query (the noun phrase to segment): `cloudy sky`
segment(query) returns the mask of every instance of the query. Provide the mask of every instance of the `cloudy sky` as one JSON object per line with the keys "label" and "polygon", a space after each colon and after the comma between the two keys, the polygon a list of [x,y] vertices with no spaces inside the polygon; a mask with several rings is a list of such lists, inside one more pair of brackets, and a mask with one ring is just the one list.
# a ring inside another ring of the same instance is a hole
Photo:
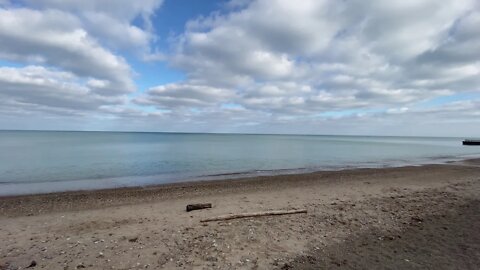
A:
{"label": "cloudy sky", "polygon": [[75,1],[53,0],[0,0],[0,129],[29,129],[209,132],[401,135],[480,136],[480,2],[476,0],[342,0],[258,0],[204,1],[184,0],[89,0]]}

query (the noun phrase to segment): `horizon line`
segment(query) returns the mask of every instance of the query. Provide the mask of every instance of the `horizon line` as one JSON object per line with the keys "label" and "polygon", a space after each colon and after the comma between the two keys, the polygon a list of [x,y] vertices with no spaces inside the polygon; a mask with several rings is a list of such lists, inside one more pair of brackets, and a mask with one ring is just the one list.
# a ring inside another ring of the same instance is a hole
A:
{"label": "horizon line", "polygon": [[372,135],[350,134],[312,134],[290,133],[257,133],[215,132],[198,132],[176,131],[131,131],[109,130],[51,130],[47,129],[43,130],[35,129],[0,129],[0,132],[62,132],[94,132],[103,133],[101,132],[110,133],[143,133],[184,134],[199,134],[222,135],[245,135],[286,136],[335,136],[358,137],[397,137],[438,138],[472,138],[474,137],[456,136],[437,136],[415,135]]}

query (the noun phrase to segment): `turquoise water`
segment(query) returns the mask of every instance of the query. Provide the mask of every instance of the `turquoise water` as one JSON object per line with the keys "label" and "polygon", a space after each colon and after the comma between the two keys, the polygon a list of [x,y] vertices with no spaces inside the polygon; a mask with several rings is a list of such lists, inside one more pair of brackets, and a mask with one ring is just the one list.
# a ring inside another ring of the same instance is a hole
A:
{"label": "turquoise water", "polygon": [[276,135],[198,134],[170,133],[75,132],[16,131],[0,131],[0,195],[4,195],[51,192],[56,191],[149,185],[185,181],[236,177],[241,176],[259,175],[361,167],[380,167],[439,162],[467,157],[480,156],[480,147],[468,147],[460,145],[462,138],[388,137]]}

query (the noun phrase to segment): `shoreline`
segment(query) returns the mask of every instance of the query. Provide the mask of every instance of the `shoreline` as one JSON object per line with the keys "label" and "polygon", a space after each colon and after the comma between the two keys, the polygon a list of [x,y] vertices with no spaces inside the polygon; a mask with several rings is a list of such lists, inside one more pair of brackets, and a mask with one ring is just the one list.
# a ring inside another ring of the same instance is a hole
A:
{"label": "shoreline", "polygon": [[[129,189],[143,189],[156,188],[164,186],[189,185],[194,185],[201,182],[228,181],[244,180],[254,178],[283,176],[288,175],[298,175],[344,171],[368,169],[381,169],[411,167],[434,165],[443,165],[455,163],[457,164],[479,159],[478,155],[465,155],[463,156],[444,156],[424,158],[420,159],[415,162],[408,162],[404,160],[396,160],[395,163],[378,163],[374,162],[347,166],[337,166],[283,169],[259,170],[252,171],[232,172],[204,175],[173,178],[168,178],[161,180],[151,180],[160,178],[160,176],[128,176],[112,178],[86,179],[63,181],[21,183],[9,182],[1,182],[0,187],[4,187],[11,185],[10,189],[12,190],[19,186],[25,185],[30,186],[40,185],[40,190],[46,186],[58,184],[63,185],[63,187],[58,187],[52,191],[40,191],[32,192],[11,193],[7,192],[0,193],[0,198],[56,194],[83,192],[90,192]],[[108,185],[96,184],[96,187],[84,188],[80,186],[88,185],[84,182],[97,182],[125,180],[128,182],[129,178],[135,184],[114,185],[112,184]],[[73,185],[77,184],[77,188],[72,187],[68,188],[68,184]]]}
{"label": "shoreline", "polygon": [[[0,198],[0,264],[0,269],[24,269],[34,261],[38,269],[313,269],[358,269],[381,268],[404,269],[476,269],[480,263],[480,234],[477,229],[480,225],[480,159],[472,159],[459,163],[372,169],[359,169],[291,175],[267,176],[234,180],[182,183],[153,187],[69,192]],[[290,209],[308,209],[306,214],[260,217],[202,223],[201,220],[225,215]],[[213,208],[186,213],[185,206],[191,203],[212,203]]]}
{"label": "shoreline", "polygon": [[[335,181],[331,179],[342,179],[345,175],[366,176],[372,174],[414,170],[424,171],[430,168],[449,166],[463,166],[468,167],[480,165],[480,158],[475,158],[436,164],[411,165],[396,167],[364,168],[358,168],[324,171],[317,171],[301,173],[267,175],[232,178],[224,178],[216,180],[185,181],[154,185],[96,189],[67,191],[44,193],[0,196],[0,216],[18,211],[14,205],[20,202],[25,205],[31,203],[24,208],[30,209],[28,215],[35,215],[36,208],[41,212],[56,211],[64,209],[73,210],[90,209],[87,207],[72,207],[73,204],[88,200],[101,202],[104,207],[153,201],[157,200],[174,199],[185,195],[193,196],[207,194],[211,191],[220,192],[228,192],[239,189],[246,191],[281,185],[295,186],[300,180],[302,184]],[[51,201],[58,202],[55,206],[51,205]],[[44,205],[39,207],[43,204],[50,205],[48,208]]]}

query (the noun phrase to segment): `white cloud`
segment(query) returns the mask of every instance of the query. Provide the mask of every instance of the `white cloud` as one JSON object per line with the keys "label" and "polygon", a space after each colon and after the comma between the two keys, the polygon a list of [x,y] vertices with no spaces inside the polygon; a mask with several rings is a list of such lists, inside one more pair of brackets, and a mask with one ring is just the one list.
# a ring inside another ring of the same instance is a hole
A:
{"label": "white cloud", "polygon": [[[88,32],[93,36],[97,37],[110,48],[114,48],[141,49],[148,50],[153,34],[146,31],[136,26],[132,25],[127,21],[121,21],[115,18],[111,17],[104,13],[93,12],[83,13],[84,24]],[[106,26],[104,27],[98,27],[100,26]]]}
{"label": "white cloud", "polygon": [[[115,49],[133,49],[148,55],[152,50],[149,43],[155,38],[151,22],[151,17],[156,9],[160,7],[163,1],[161,0],[139,0],[135,1],[117,0],[95,1],[96,0],[74,1],[50,0],[24,0],[28,5],[36,9],[45,10],[56,9],[74,15],[81,21],[83,26],[88,33],[99,40],[104,44]],[[139,26],[132,24],[135,19],[141,19],[143,25]]]}
{"label": "white cloud", "polygon": [[[330,110],[367,109],[387,109],[393,106],[406,106],[437,97],[478,89],[480,65],[478,61],[477,30],[478,5],[475,0],[443,1],[428,0],[386,1],[348,1],[310,0],[299,2],[280,0],[269,1],[259,0],[248,4],[242,2],[239,8],[225,14],[216,13],[190,21],[185,33],[176,38],[177,51],[170,58],[171,64],[187,72],[189,83],[233,89],[238,93],[233,101],[249,109],[280,114],[296,113],[308,118],[313,114]],[[443,58],[454,58],[443,65]]]}
{"label": "white cloud", "polygon": [[75,17],[67,13],[52,10],[43,12],[26,9],[13,9],[9,10],[1,9],[0,14],[0,57],[9,60],[53,66],[72,72],[79,76],[95,78],[110,81],[110,88],[97,89],[99,93],[108,95],[126,93],[134,90],[130,67],[123,58],[115,55],[98,44],[88,33],[83,30]]}
{"label": "white cloud", "polygon": [[[92,1],[24,0],[20,5],[14,5],[7,2],[0,11],[0,58],[16,61],[52,66],[73,72],[80,76],[109,81],[109,86],[97,90],[103,94],[119,94],[133,91],[135,87],[132,80],[132,71],[124,58],[118,55],[118,51],[125,50],[131,50],[141,58],[158,59],[159,53],[151,48],[151,42],[156,38],[151,23],[151,17],[156,9],[162,4],[162,0],[120,1]],[[134,25],[133,20],[142,21],[143,24]]]}
{"label": "white cloud", "polygon": [[199,85],[193,85],[186,83],[188,84],[169,84],[152,88],[147,91],[146,95],[136,98],[135,103],[143,105],[152,105],[161,109],[176,110],[174,109],[195,108],[209,106],[217,106],[222,102],[235,96],[234,92],[226,89]]}
{"label": "white cloud", "polygon": [[125,97],[106,97],[101,95],[95,94],[90,86],[99,87],[99,82],[90,82],[85,85],[73,73],[49,69],[39,66],[27,66],[22,68],[4,67],[0,67],[0,96],[3,101],[0,107],[10,105],[8,108],[16,107],[15,111],[24,108],[28,110],[43,111],[65,114],[75,114],[95,111],[105,105],[120,105],[125,103]]}
{"label": "white cloud", "polygon": [[[446,117],[452,122],[479,115],[463,109],[478,110],[478,102],[449,102],[429,108],[421,107],[438,97],[461,97],[465,93],[478,93],[480,82],[480,32],[480,6],[477,0],[434,0],[362,1],[306,0],[302,1],[278,0],[232,1],[223,6],[223,10],[190,20],[185,27],[185,32],[171,38],[172,52],[159,51],[150,45],[157,38],[150,20],[163,1],[93,1],[25,0],[27,8],[2,9],[0,16],[0,58],[44,66],[39,76],[26,69],[16,69],[8,74],[19,74],[16,84],[21,91],[13,90],[15,84],[3,77],[3,84],[10,86],[8,93],[0,88],[0,94],[10,97],[10,108],[20,103],[25,107],[40,106],[44,109],[64,110],[71,106],[70,112],[91,111],[121,119],[137,119],[136,128],[149,126],[145,121],[163,121],[164,125],[178,130],[205,131],[215,127],[215,131],[285,132],[292,128],[308,133],[322,132],[359,133],[402,130],[414,117],[417,123],[433,123],[436,117]],[[126,102],[123,95],[135,89],[131,67],[120,54],[124,50],[134,52],[144,60],[166,60],[173,67],[183,72],[186,78],[182,81],[171,82],[136,93]],[[60,107],[53,97],[68,88],[73,94]],[[27,90],[29,85],[41,86],[39,92]],[[55,90],[47,90],[45,84]]]}
{"label": "white cloud", "polygon": [[[434,1],[395,1],[391,3],[382,1],[371,1],[367,3],[363,1],[304,1],[300,4],[290,1],[275,0],[277,1],[255,1],[245,9],[222,16],[217,15],[190,22],[187,31],[180,39],[180,53],[172,60],[188,71],[195,68],[211,67],[215,63],[235,74],[241,73],[251,77],[272,79],[272,76],[265,76],[258,70],[269,70],[287,59],[295,61],[295,68],[304,67],[300,64],[323,62],[347,62],[369,68],[368,64],[378,64],[378,61],[402,63],[435,46],[444,38],[452,24],[471,9],[474,4],[472,0],[462,0],[449,3]],[[258,61],[258,53],[267,55],[278,56],[270,61]],[[290,72],[290,77],[296,76],[296,72]],[[257,69],[251,69],[248,65],[254,65]]]}
{"label": "white cloud", "polygon": [[[152,53],[150,43],[155,37],[150,19],[154,12],[161,4],[162,0],[128,1],[65,1],[45,0],[31,1],[27,0],[19,2],[2,1],[0,11],[0,61],[5,60],[15,63],[14,67],[0,67],[0,109],[5,117],[25,114],[48,118],[54,116],[93,116],[104,117],[108,115],[128,115],[124,112],[140,111],[128,108],[128,99],[126,95],[136,90],[133,79],[134,73],[130,66],[120,54],[122,50],[130,50],[143,58],[158,59],[159,52]],[[133,25],[134,19],[142,23]]]}
{"label": "white cloud", "polygon": [[97,12],[107,14],[122,21],[131,21],[138,16],[150,16],[154,11],[157,8],[164,2],[160,0],[139,0],[135,1],[123,0],[105,0],[101,1],[91,0],[74,1],[54,0],[24,0],[28,5],[37,8],[56,9],[74,12]]}

